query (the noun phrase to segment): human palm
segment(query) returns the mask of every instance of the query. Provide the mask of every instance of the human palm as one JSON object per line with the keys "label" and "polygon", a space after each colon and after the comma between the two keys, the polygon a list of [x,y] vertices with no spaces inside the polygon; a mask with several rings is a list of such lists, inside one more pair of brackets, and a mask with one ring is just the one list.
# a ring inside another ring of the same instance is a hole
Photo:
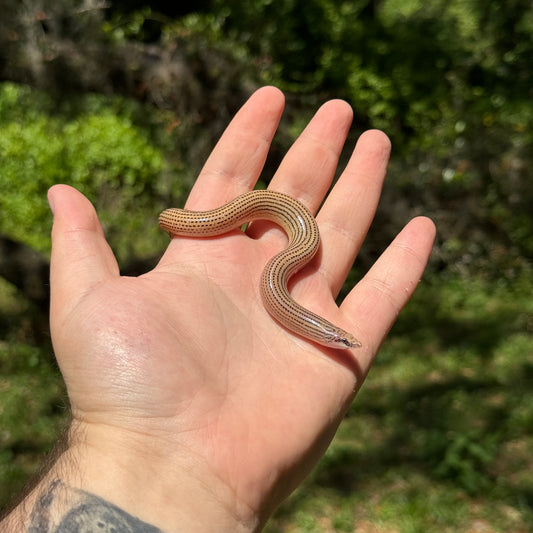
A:
{"label": "human palm", "polygon": [[[291,293],[297,301],[354,334],[362,341],[362,349],[340,351],[321,347],[291,334],[266,313],[259,294],[259,278],[266,261],[286,244],[282,231],[269,223],[256,221],[245,232],[235,231],[220,237],[206,239],[174,238],[155,270],[137,278],[119,277],[117,266],[90,203],[73,189],[59,185],[49,192],[55,215],[52,260],[52,333],[56,355],[68,388],[74,418],[88,435],[102,426],[140,441],[153,453],[166,454],[170,466],[193,461],[203,482],[226,486],[235,504],[266,513],[299,482],[326,447],[354,394],[360,385],[383,338],[421,276],[433,240],[433,226],[425,219],[416,219],[408,225],[339,309],[334,300],[361,245],[376,207],[388,158],[389,142],[379,131],[363,134],[348,165],[320,210],[317,211],[332,181],[352,116],[347,104],[335,100],[323,106],[285,158],[269,186],[301,200],[317,217],[322,239],[320,254],[291,282]],[[207,162],[189,198],[186,208],[200,210],[219,206],[253,187],[259,175],[284,104],[277,90],[265,88],[255,93],[236,116]]]}

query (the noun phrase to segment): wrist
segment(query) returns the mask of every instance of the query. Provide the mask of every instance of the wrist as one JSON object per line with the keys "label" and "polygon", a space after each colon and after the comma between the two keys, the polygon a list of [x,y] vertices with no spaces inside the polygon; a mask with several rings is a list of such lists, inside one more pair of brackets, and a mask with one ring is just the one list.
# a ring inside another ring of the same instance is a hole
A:
{"label": "wrist", "polygon": [[55,531],[63,521],[111,520],[112,524],[127,524],[131,531],[174,533],[184,532],[195,533],[218,531],[247,532],[258,530],[258,519],[250,509],[232,500],[231,490],[208,472],[207,468],[188,454],[178,452],[167,444],[147,436],[124,434],[114,428],[91,426],[75,422],[69,431],[69,442],[50,469],[23,504],[23,513],[28,525],[49,523],[49,528],[34,529],[39,532]]}

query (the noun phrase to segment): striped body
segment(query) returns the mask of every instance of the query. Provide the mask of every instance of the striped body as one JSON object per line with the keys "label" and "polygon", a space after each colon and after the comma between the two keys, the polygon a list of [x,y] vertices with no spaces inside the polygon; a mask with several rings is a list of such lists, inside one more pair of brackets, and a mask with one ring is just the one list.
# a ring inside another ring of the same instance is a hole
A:
{"label": "striped body", "polygon": [[221,235],[239,227],[253,220],[269,220],[281,226],[287,234],[289,241],[287,248],[272,258],[267,264],[262,274],[260,287],[264,306],[274,318],[288,329],[306,338],[323,345],[336,348],[350,348],[359,347],[360,343],[350,334],[316,314],[306,309],[292,299],[287,288],[288,279],[309,262],[318,250],[320,238],[317,224],[309,210],[298,201],[282,193],[266,190],[248,192],[216,209],[200,212],[174,208],[163,211],[159,218],[159,226],[172,235],[204,237]]}

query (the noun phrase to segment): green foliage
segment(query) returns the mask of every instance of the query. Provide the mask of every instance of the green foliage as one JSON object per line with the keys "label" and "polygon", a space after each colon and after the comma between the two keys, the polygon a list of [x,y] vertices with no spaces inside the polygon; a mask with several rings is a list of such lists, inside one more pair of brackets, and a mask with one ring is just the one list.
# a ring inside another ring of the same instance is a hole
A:
{"label": "green foliage", "polygon": [[[189,20],[202,20],[201,30],[211,29],[218,40],[233,40],[245,46],[251,57],[262,58],[272,64],[273,81],[299,92],[331,92],[349,99],[360,113],[366,115],[374,126],[383,127],[395,137],[405,129],[418,143],[421,135],[429,134],[425,141],[430,141],[432,128],[445,117],[447,110],[464,111],[464,101],[476,96],[476,101],[488,110],[506,101],[502,93],[512,92],[517,96],[514,66],[529,65],[528,55],[532,47],[530,30],[532,22],[530,4],[516,1],[511,9],[503,11],[499,2],[433,0],[429,2],[389,0],[380,3],[369,0],[345,1],[322,0],[273,2],[269,0],[247,3],[230,0],[214,0],[212,12],[204,16],[194,15]],[[479,99],[479,88],[486,84],[471,83],[469,76],[476,74],[481,76],[491,76],[498,85],[490,98]],[[531,74],[524,69],[521,73],[520,85],[531,82]],[[512,37],[515,33],[523,38],[518,43]],[[526,93],[515,100],[528,101]]]}
{"label": "green foliage", "polygon": [[439,457],[434,472],[438,477],[448,480],[463,488],[470,494],[478,494],[483,490],[487,490],[491,484],[491,480],[487,478],[486,471],[487,467],[494,459],[497,449],[496,445],[497,435],[492,435],[487,439],[473,431],[467,431],[455,434],[447,435],[440,432],[435,432],[433,446],[428,449],[432,457]]}
{"label": "green foliage", "polygon": [[[533,254],[533,180],[529,179],[533,156],[533,6],[527,0],[381,0],[262,0],[246,3],[229,0],[212,0],[209,13],[194,13],[177,20],[164,19],[146,7],[128,15],[118,14],[103,22],[103,34],[111,46],[152,39],[147,22],[155,20],[162,33],[163,55],[188,50],[183,94],[164,93],[163,107],[176,98],[178,112],[164,112],[123,99],[87,94],[67,94],[61,100],[24,86],[5,83],[0,86],[0,231],[46,251],[51,220],[44,195],[51,184],[64,181],[81,189],[95,202],[115,251],[128,258],[161,250],[165,237],[158,234],[155,215],[187,186],[176,179],[189,170],[186,166],[213,139],[206,134],[216,121],[227,121],[236,93],[227,86],[228,57],[233,58],[230,79],[248,91],[260,82],[276,84],[288,93],[288,109],[281,137],[285,146],[300,132],[320,102],[331,97],[344,97],[355,108],[357,128],[380,127],[392,137],[394,148],[386,193],[365,255],[383,247],[412,214],[428,214],[437,222],[439,238],[434,253],[436,270],[402,314],[335,441],[310,480],[280,510],[267,527],[268,532],[289,531],[529,531],[533,526],[531,507],[533,442],[531,258]],[[0,428],[0,503],[6,500],[40,464],[43,451],[51,447],[64,419],[64,393],[48,347],[35,347],[23,303],[12,288],[0,286]],[[75,16],[68,37],[73,39],[88,26]],[[94,17],[89,35],[102,37],[99,17]],[[50,18],[51,30],[60,36],[59,17]],[[207,94],[217,95],[205,105],[195,105]],[[217,91],[201,92],[208,85],[216,85]],[[185,111],[192,101],[195,113]],[[171,84],[174,78],[157,78]]]}
{"label": "green foliage", "polygon": [[113,43],[121,43],[129,39],[144,41],[148,37],[145,30],[146,21],[151,19],[153,15],[152,10],[148,5],[127,16],[120,12],[116,12],[111,16],[110,20],[105,21],[103,25],[103,31]]}
{"label": "green foliage", "polygon": [[284,505],[268,525],[267,532],[296,531],[380,531],[422,532],[468,531],[483,527],[491,531],[529,531],[533,525],[533,514],[526,504],[533,484],[533,391],[531,387],[533,342],[532,278],[525,276],[512,284],[495,285],[477,280],[441,279],[422,284],[383,347],[369,376],[331,446],[310,480]]}
{"label": "green foliage", "polygon": [[20,492],[30,476],[43,465],[46,453],[51,449],[66,424],[68,415],[66,393],[57,367],[53,362],[50,344],[45,342],[39,346],[34,343],[36,334],[27,319],[31,311],[27,303],[19,296],[14,288],[0,279],[0,506],[4,505],[15,495]]}
{"label": "green foliage", "polygon": [[[519,0],[504,4],[497,1],[465,0],[395,0],[375,1],[291,0],[244,3],[233,0],[213,0],[211,13],[191,15],[180,22],[187,31],[209,36],[210,44],[234,49],[236,61],[254,65],[260,81],[275,84],[292,94],[300,109],[289,118],[297,124],[328,96],[348,99],[355,109],[358,126],[382,128],[392,138],[394,149],[389,175],[394,190],[390,197],[399,195],[422,207],[439,222],[439,259],[459,272],[483,271],[488,277],[515,277],[533,255],[533,217],[529,216],[533,197],[533,183],[527,172],[532,163],[533,108],[531,104],[533,81],[533,8],[530,2]],[[382,206],[389,226],[399,227],[411,213],[400,212],[394,204]],[[389,241],[391,235],[381,235],[381,242]]]}
{"label": "green foliage", "polygon": [[[162,194],[166,192],[161,178],[166,165],[162,151],[154,145],[145,131],[135,124],[126,106],[105,104],[92,95],[76,103],[77,110],[67,107],[59,112],[52,112],[52,103],[46,95],[11,84],[2,84],[0,88],[0,181],[2,192],[0,197],[1,231],[44,251],[49,250],[51,218],[46,200],[46,190],[55,183],[67,183],[79,189],[96,203],[104,223],[112,224],[111,239],[122,255],[151,251],[149,243],[157,233],[157,224],[147,230],[145,217],[155,219]],[[147,239],[131,239],[131,235],[142,231]]]}
{"label": "green foliage", "polygon": [[50,364],[50,356],[47,350],[12,341],[0,343],[0,502],[5,503],[14,495],[21,490],[29,475],[42,465],[45,455],[53,446],[66,423],[67,418],[66,397],[57,368]]}

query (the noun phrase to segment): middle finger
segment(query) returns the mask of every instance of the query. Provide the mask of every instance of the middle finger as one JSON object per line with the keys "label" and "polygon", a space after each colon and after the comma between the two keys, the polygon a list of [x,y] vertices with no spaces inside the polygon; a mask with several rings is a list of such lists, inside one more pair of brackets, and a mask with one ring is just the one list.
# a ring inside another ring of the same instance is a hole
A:
{"label": "middle finger", "polygon": [[353,113],[350,105],[341,100],[333,100],[326,103],[319,109],[285,156],[271,181],[269,188],[283,192],[299,200],[313,212],[316,212],[332,182],[338,164],[338,160],[353,118]]}

